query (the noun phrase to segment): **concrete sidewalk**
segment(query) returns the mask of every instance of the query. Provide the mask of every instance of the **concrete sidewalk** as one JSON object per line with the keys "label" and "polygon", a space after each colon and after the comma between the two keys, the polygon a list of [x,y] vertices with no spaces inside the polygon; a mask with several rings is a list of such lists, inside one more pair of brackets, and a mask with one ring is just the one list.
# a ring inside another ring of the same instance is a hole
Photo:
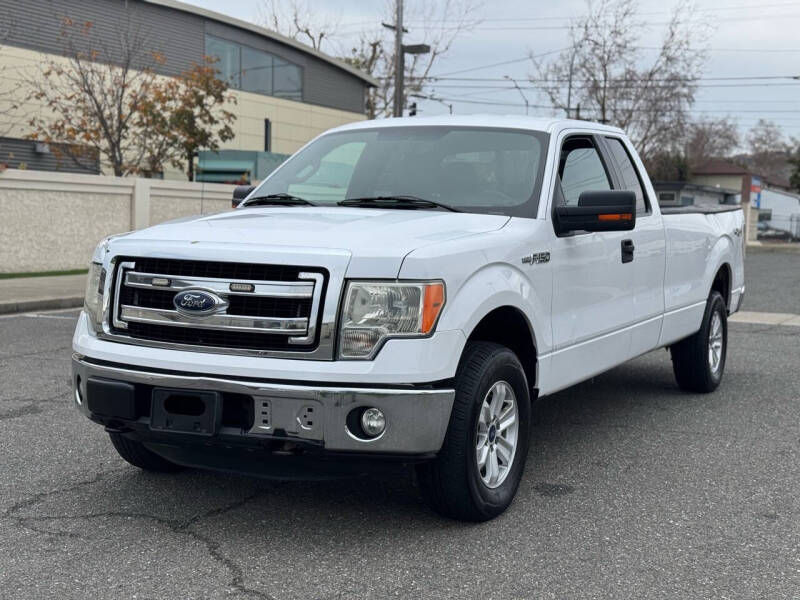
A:
{"label": "concrete sidewalk", "polygon": [[86,282],[86,274],[73,275],[26,277],[7,279],[0,279],[0,314],[18,313],[39,310],[77,307],[82,306]]}

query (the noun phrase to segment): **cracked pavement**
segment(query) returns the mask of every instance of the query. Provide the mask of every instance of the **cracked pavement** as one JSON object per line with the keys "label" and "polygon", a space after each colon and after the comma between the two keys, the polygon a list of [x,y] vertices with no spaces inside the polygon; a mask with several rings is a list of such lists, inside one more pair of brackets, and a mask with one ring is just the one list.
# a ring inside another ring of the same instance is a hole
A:
{"label": "cracked pavement", "polygon": [[[511,510],[493,522],[476,525],[445,521],[430,513],[419,497],[410,471],[400,466],[368,478],[310,482],[276,482],[197,471],[169,475],[142,473],[118,458],[102,429],[72,409],[68,380],[71,336],[76,311],[0,318],[0,591],[2,599],[69,598],[207,599],[226,598],[586,598],[790,598],[800,596],[800,329],[732,323],[726,376],[719,392],[706,396],[681,393],[674,383],[668,354],[662,350],[644,356],[599,377],[540,401],[525,478]],[[762,254],[753,261],[779,278],[798,263]],[[748,284],[748,305],[767,307],[769,288]]]}

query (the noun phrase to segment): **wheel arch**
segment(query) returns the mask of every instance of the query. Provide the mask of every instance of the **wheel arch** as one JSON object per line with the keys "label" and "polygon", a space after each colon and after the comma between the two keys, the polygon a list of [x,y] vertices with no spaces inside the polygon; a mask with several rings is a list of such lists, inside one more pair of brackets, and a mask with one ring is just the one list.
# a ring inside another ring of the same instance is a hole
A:
{"label": "wheel arch", "polygon": [[732,273],[731,267],[728,262],[723,262],[718,268],[715,274],[710,287],[709,294],[713,291],[719,292],[725,303],[726,309],[730,312],[731,307],[730,303],[731,299]]}
{"label": "wheel arch", "polygon": [[515,306],[506,304],[492,309],[481,318],[468,334],[467,344],[473,341],[484,341],[497,343],[511,349],[518,357],[525,373],[532,399],[534,397],[533,392],[537,385],[538,375],[537,346],[532,325],[522,310]]}

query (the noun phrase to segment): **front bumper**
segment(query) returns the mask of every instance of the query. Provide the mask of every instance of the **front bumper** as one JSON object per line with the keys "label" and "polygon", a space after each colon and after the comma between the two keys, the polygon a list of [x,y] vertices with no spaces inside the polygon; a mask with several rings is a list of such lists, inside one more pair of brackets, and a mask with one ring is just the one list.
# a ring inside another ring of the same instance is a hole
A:
{"label": "front bumper", "polygon": [[[74,402],[86,416],[110,429],[127,433],[146,443],[176,446],[186,445],[227,448],[234,446],[258,448],[289,444],[328,452],[399,455],[429,455],[440,450],[448,424],[455,393],[452,388],[438,389],[417,386],[367,387],[329,385],[300,385],[146,369],[93,360],[80,354],[72,354],[72,382]],[[158,431],[151,428],[150,397],[155,387],[217,392],[223,403],[236,403],[237,411],[253,410],[252,418],[226,421],[224,406],[212,435]],[[136,406],[119,414],[99,414],[92,411],[87,384],[92,379],[104,382],[121,382],[135,387]],[[377,407],[386,416],[386,430],[375,439],[361,439],[348,429],[348,414],[361,407]],[[308,418],[308,408],[312,409],[313,419]],[[260,415],[268,410],[266,422]]]}

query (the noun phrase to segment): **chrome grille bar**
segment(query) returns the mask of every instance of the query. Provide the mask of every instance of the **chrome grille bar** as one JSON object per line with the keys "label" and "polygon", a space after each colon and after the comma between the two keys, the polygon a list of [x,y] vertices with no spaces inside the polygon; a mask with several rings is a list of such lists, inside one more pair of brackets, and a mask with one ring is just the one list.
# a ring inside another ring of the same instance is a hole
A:
{"label": "chrome grille bar", "polygon": [[305,334],[308,328],[308,318],[286,318],[242,316],[217,313],[201,317],[189,317],[181,314],[176,311],[121,305],[120,310],[120,318],[124,321],[218,330],[229,330],[281,334]]}
{"label": "chrome grille bar", "polygon": [[[249,280],[174,276],[128,271],[125,275],[124,284],[129,287],[145,289],[179,291],[190,288],[200,288],[224,295],[261,296],[284,298],[313,298],[316,283],[307,281],[285,282],[268,282]],[[232,283],[253,285],[253,291],[231,291],[230,287]],[[153,279],[167,281],[167,285],[153,285]]]}

